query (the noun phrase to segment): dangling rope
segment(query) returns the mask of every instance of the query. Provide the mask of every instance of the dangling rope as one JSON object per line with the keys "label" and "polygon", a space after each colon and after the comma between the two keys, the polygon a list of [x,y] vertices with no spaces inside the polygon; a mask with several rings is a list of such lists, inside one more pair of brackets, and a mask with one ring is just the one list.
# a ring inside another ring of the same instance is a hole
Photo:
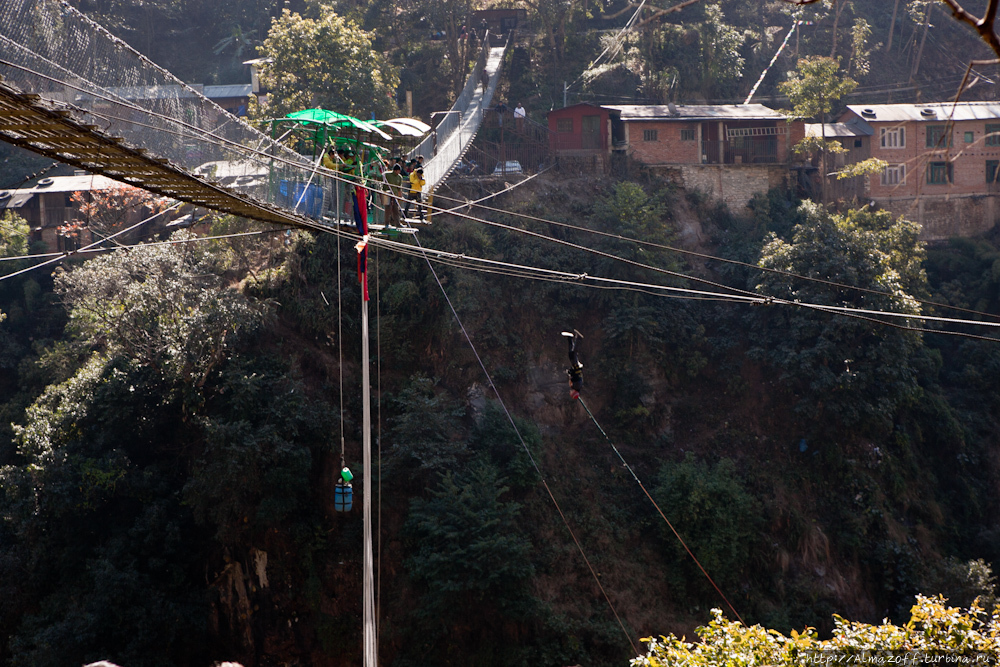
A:
{"label": "dangling rope", "polygon": [[[337,233],[337,251],[338,315],[338,340],[340,419],[341,459],[341,469],[346,465],[345,454],[344,396],[343,363],[342,305],[341,254],[341,235]],[[335,183],[336,190],[337,220],[339,224],[341,214],[340,183]]]}
{"label": "dangling rope", "polygon": [[[637,647],[600,580],[598,575],[571,527],[529,448],[523,438],[482,360],[427,255],[424,252],[424,258],[470,348],[473,352],[489,384],[508,419],[533,468],[538,475],[545,490],[556,508],[559,515],[603,596],[636,655],[640,653]],[[418,238],[413,236],[417,246],[423,250]]]}
{"label": "dangling rope", "polygon": [[379,249],[377,245],[375,250],[376,284],[376,326],[377,394],[378,398],[377,409],[377,431],[376,435],[378,479],[377,522],[377,550],[376,554],[377,568],[376,593],[376,635],[378,635],[380,627],[380,588],[381,566],[381,423],[381,362],[380,339],[380,318]]}
{"label": "dangling rope", "polygon": [[605,438],[625,467],[629,472],[684,548],[711,584],[719,594],[739,621],[745,625],[743,619],[710,576],[669,520],[638,477],[630,465],[626,461],[617,447],[598,422],[582,397],[578,397],[579,401],[601,433]]}

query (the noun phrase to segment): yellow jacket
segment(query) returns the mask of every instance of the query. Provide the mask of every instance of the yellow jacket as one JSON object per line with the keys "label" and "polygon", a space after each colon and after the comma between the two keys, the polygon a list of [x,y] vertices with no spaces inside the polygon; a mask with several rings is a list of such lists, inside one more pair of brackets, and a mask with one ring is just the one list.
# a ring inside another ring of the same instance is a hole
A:
{"label": "yellow jacket", "polygon": [[410,185],[410,192],[421,192],[426,183],[422,176],[415,171],[414,171],[409,175]]}

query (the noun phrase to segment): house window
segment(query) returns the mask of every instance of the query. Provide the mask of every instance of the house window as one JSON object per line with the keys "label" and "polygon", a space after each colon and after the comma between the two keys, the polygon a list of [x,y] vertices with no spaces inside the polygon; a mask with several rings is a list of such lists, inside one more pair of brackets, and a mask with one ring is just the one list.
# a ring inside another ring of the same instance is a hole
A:
{"label": "house window", "polygon": [[1000,182],[1000,173],[998,173],[1000,166],[1000,161],[996,160],[986,160],[986,182],[992,184]]}
{"label": "house window", "polygon": [[947,184],[952,183],[953,177],[951,162],[938,161],[928,162],[927,173],[927,184]]}
{"label": "house window", "polygon": [[862,139],[855,139],[854,142],[854,148],[860,148],[864,145]]}
{"label": "house window", "polygon": [[904,163],[897,165],[890,165],[885,168],[881,175],[881,185],[886,186],[893,186],[903,184],[905,184],[905,180],[906,172]]}
{"label": "house window", "polygon": [[695,141],[695,129],[681,129],[681,141]]}
{"label": "house window", "polygon": [[966,131],[964,134],[964,143],[969,144],[974,143],[974,132]]}
{"label": "house window", "polygon": [[905,128],[900,127],[891,129],[881,129],[880,134],[880,144],[882,148],[905,148]]}
{"label": "house window", "polygon": [[649,142],[653,142],[658,141],[658,129],[644,129],[643,132],[643,141]]}
{"label": "house window", "polygon": [[1000,124],[986,124],[985,129],[986,134],[985,141],[985,146],[1000,146]]}
{"label": "house window", "polygon": [[942,148],[951,146],[951,137],[947,134],[947,125],[928,125],[926,128],[926,148]]}
{"label": "house window", "polygon": [[557,133],[573,133],[573,118],[561,118],[557,120]]}

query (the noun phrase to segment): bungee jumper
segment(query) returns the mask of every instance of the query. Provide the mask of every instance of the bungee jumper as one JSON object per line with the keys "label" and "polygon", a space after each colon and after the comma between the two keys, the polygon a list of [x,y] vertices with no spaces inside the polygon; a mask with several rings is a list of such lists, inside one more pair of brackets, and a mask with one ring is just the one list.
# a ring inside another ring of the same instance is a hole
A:
{"label": "bungee jumper", "polygon": [[584,337],[575,329],[571,332],[565,331],[561,332],[562,336],[567,337],[568,341],[568,355],[570,362],[570,366],[566,371],[569,379],[570,393],[571,398],[575,400],[579,398],[583,383],[583,365],[579,360],[578,354],[576,348],[576,340]]}

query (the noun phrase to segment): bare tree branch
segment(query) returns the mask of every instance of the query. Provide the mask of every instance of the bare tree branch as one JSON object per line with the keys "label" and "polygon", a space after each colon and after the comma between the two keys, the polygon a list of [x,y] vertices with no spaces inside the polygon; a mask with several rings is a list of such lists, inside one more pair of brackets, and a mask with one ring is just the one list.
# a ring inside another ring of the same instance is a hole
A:
{"label": "bare tree branch", "polygon": [[1000,0],[989,0],[986,10],[982,19],[977,18],[962,7],[957,0],[941,0],[949,9],[956,20],[965,23],[974,28],[981,38],[993,51],[1000,58],[1000,38],[997,34],[994,26]]}

